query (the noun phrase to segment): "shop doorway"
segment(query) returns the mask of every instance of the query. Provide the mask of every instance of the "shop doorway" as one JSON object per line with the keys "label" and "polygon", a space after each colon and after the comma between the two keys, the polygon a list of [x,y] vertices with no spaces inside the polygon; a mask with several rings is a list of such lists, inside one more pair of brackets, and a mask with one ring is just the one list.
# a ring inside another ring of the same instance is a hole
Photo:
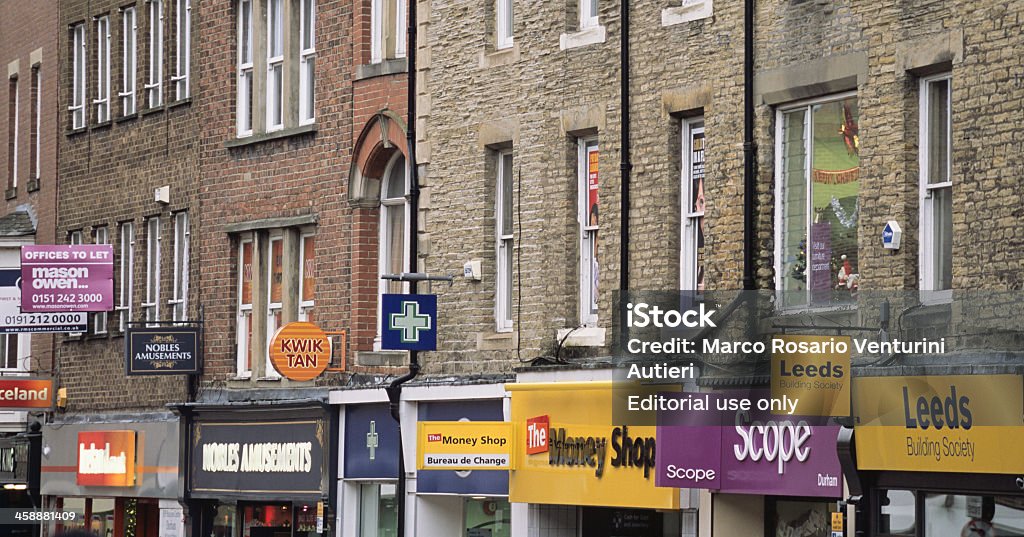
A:
{"label": "shop doorway", "polygon": [[662,537],[664,533],[664,517],[662,513],[654,510],[614,508],[596,508],[586,507],[581,509],[581,537]]}

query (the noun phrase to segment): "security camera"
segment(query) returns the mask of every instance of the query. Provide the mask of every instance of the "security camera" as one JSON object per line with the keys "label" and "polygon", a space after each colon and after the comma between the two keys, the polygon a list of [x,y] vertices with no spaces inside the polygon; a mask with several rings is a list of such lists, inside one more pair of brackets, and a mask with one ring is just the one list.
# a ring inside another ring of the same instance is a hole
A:
{"label": "security camera", "polygon": [[1016,484],[1019,489],[1024,490],[1024,477],[1020,477],[1016,478]]}

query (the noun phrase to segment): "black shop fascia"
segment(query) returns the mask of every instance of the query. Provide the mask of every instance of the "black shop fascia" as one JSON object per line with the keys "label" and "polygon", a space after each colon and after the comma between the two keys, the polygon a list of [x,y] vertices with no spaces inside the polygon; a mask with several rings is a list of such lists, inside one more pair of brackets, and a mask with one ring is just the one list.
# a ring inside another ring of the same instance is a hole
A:
{"label": "black shop fascia", "polygon": [[232,405],[209,405],[195,404],[179,406],[184,443],[179,468],[185,502],[189,505],[194,535],[216,535],[222,537],[240,537],[246,534],[246,527],[274,528],[274,535],[302,536],[334,534],[332,521],[336,496],[329,477],[336,474],[336,458],[337,418],[329,406],[316,400],[261,406],[244,404]]}

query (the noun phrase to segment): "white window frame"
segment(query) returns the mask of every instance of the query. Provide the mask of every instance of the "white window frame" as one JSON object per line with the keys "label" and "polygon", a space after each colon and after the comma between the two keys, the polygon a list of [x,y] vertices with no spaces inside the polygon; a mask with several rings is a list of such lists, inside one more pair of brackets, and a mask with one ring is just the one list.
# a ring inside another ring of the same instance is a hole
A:
{"label": "white window frame", "polygon": [[119,332],[125,333],[131,321],[132,311],[134,268],[134,254],[135,242],[133,222],[124,222],[119,225],[120,255],[120,263],[119,268],[120,284],[119,305],[115,308],[119,315]]}
{"label": "white window frame", "polygon": [[149,0],[149,80],[145,87],[148,94],[148,108],[155,108],[163,105],[162,92],[163,36],[163,22],[164,18],[162,0]]}
{"label": "white window frame", "polygon": [[[267,70],[265,90],[266,96],[265,108],[266,132],[278,131],[284,128],[285,115],[284,104],[284,52],[285,48],[284,29],[284,0],[266,0],[266,32]],[[275,32],[279,38],[280,48],[277,54],[274,54]],[[280,114],[280,118],[274,118],[275,110],[275,104]],[[273,7],[277,6],[276,13]]]}
{"label": "white window frame", "polygon": [[[267,268],[266,291],[266,345],[268,350],[277,330],[275,317],[279,312],[282,316],[282,327],[284,322],[283,309],[283,304],[287,291],[285,287],[286,282],[282,281],[281,286],[281,302],[271,302],[272,293],[273,265],[274,246],[275,242],[281,242],[282,260],[282,277],[286,266],[290,261],[287,257],[287,253],[285,249],[284,236],[279,229],[271,233],[268,239],[265,263]],[[277,378],[281,376],[273,365],[268,352],[265,358],[264,378]],[[254,295],[253,300],[257,300]],[[254,258],[256,254],[254,250]]]}
{"label": "white window frame", "polygon": [[[386,274],[388,270],[388,253],[392,250],[388,239],[387,226],[389,211],[403,210],[404,214],[402,237],[403,235],[402,263],[403,271],[409,271],[410,263],[408,252],[410,207],[407,198],[409,190],[409,166],[403,154],[396,152],[389,162],[385,169],[381,186],[381,204],[379,225],[378,254],[378,276]],[[404,196],[400,198],[385,198],[389,185],[392,169],[401,158],[404,165]],[[388,293],[390,282],[382,279],[378,279],[378,297],[377,329],[374,344],[375,351],[380,349],[382,295]],[[408,293],[408,283],[401,283],[402,293]]]}
{"label": "white window frame", "polygon": [[137,13],[135,7],[126,7],[122,13],[122,90],[117,94],[121,99],[122,116],[128,116],[136,112],[137,64]]}
{"label": "white window frame", "polygon": [[172,320],[176,322],[188,320],[188,298],[190,255],[190,230],[188,212],[184,211],[173,214],[174,231],[174,277],[172,298],[167,301],[172,311]]}
{"label": "white window frame", "polygon": [[[316,52],[315,43],[316,13],[316,0],[299,0],[300,8],[299,85],[299,125],[313,124],[315,120],[315,66]],[[310,28],[306,28],[306,11],[307,7],[309,11]],[[308,46],[305,45],[308,39]]]}
{"label": "white window frame", "polygon": [[103,123],[110,120],[110,47],[111,39],[109,15],[103,15],[95,18],[97,53],[97,63],[96,98],[92,101],[96,108],[96,123]]}
{"label": "white window frame", "polygon": [[[68,237],[68,244],[73,245],[80,245],[84,244],[83,234],[82,230],[75,230],[69,232]],[[82,332],[71,332],[67,334],[70,337],[78,337],[82,335]]]}
{"label": "white window frame", "polygon": [[383,61],[384,55],[384,0],[371,0],[371,63],[379,63]]}
{"label": "white window frame", "polygon": [[587,327],[597,327],[598,317],[597,311],[599,296],[594,296],[593,279],[594,281],[592,258],[594,254],[593,249],[600,226],[590,226],[587,212],[588,200],[588,179],[589,161],[588,156],[591,151],[599,151],[599,146],[597,138],[590,137],[578,139],[578,206],[577,210],[579,237],[578,243],[579,251],[579,316],[580,324]]}
{"label": "white window frame", "polygon": [[514,187],[513,175],[506,177],[505,166],[505,159],[509,159],[514,167],[513,153],[510,149],[498,152],[496,161],[495,206],[495,215],[494,219],[496,264],[495,295],[495,316],[497,332],[510,332],[514,326],[511,311],[511,304],[513,300],[514,262],[512,258],[515,249],[513,229],[503,230],[506,209],[513,214],[509,216],[514,219],[514,199],[506,200],[504,194],[507,183]]}
{"label": "white window frame", "polygon": [[71,28],[72,36],[73,59],[72,70],[72,102],[68,109],[72,114],[72,129],[80,129],[86,127],[86,109],[85,105],[86,99],[87,76],[86,61],[87,53],[85,37],[85,22],[75,23]]}
{"label": "white window frame", "polygon": [[41,177],[41,155],[40,157],[42,132],[41,119],[42,114],[41,109],[42,82],[41,71],[41,65],[37,64],[32,70],[33,84],[36,90],[35,101],[35,107],[33,120],[35,125],[35,135],[34,140],[29,140],[33,145],[35,151],[34,168],[34,173],[32,178],[38,181]]}
{"label": "white window frame", "polygon": [[395,50],[394,54],[395,58],[404,58],[407,54],[407,18],[408,2],[405,0],[394,0],[396,12],[395,17]]}
{"label": "white window frame", "polygon": [[[934,194],[935,190],[948,189],[952,195],[952,84],[951,73],[945,73],[921,78],[919,85],[919,215],[920,228],[919,249],[919,286],[922,291],[921,300],[926,303],[944,303],[952,300],[952,289],[937,290],[935,284],[937,269],[934,258],[934,250],[937,237],[934,215],[937,203]],[[931,104],[929,89],[930,84],[943,80],[947,82],[947,90],[946,94],[948,115],[946,119],[947,141],[946,182],[929,184],[928,179],[932,171],[929,164],[929,140],[930,124],[928,111]]]}
{"label": "white window frame", "polygon": [[254,67],[253,56],[253,4],[254,0],[239,0],[237,16],[237,59],[238,81],[236,101],[236,131],[239,138],[253,135],[253,117],[252,102],[254,86],[253,71]]}
{"label": "white window frame", "polygon": [[[704,118],[702,116],[688,119],[682,121],[681,144],[681,187],[682,241],[680,255],[680,290],[687,291],[697,291],[698,277],[697,264],[700,223],[705,214],[703,209],[693,211],[691,202],[697,194],[693,190],[693,137],[698,134],[705,134]],[[705,152],[706,150],[706,134],[705,136]],[[705,180],[707,175],[705,170]]]}
{"label": "white window frame", "polygon": [[[98,335],[106,334],[108,331],[107,327],[108,315],[107,311],[93,313],[92,333]],[[101,245],[106,245],[110,244],[109,229],[106,225],[94,227],[94,244]]]}
{"label": "white window frame", "polygon": [[579,29],[593,28],[599,26],[598,14],[597,10],[592,10],[592,0],[579,0],[579,4],[578,8],[579,12]]}
{"label": "white window frame", "polygon": [[175,62],[175,75],[171,77],[171,82],[175,84],[175,97],[178,101],[186,99],[190,96],[190,65],[191,43],[191,0],[175,0],[176,15],[175,26],[176,31],[175,40],[176,49]]}
{"label": "white window frame", "polygon": [[[27,351],[30,351],[30,334],[25,334],[11,333],[9,334],[0,334],[0,367],[0,372],[23,372],[28,371],[29,355]],[[14,367],[7,367],[9,348],[12,338],[15,346]]]}
{"label": "white window frame", "polygon": [[[251,364],[247,364],[249,351],[251,344],[248,327],[253,311],[254,296],[250,296],[250,303],[242,304],[242,293],[245,269],[244,262],[244,251],[247,244],[252,249],[251,260],[255,266],[256,251],[254,242],[250,237],[239,241],[237,254],[238,258],[236,317],[236,346],[237,350],[236,361],[237,377],[242,378],[251,377],[252,371]],[[249,280],[252,281],[252,275]]]}
{"label": "white window frame", "polygon": [[502,49],[514,46],[514,9],[513,4],[514,0],[496,0],[496,16],[495,45],[497,49]]}
{"label": "white window frame", "polygon": [[299,292],[298,297],[299,309],[297,318],[300,322],[309,320],[309,313],[315,309],[315,296],[313,300],[303,300],[304,294],[305,270],[306,270],[305,261],[305,239],[309,237],[314,237],[314,272],[315,270],[315,245],[316,243],[315,232],[311,231],[307,231],[300,234],[299,239],[299,257],[297,261],[298,265],[299,283]]}
{"label": "white window frame", "polygon": [[[784,202],[785,165],[783,151],[784,131],[784,117],[785,113],[804,108],[808,110],[804,127],[804,143],[812,142],[813,105],[824,104],[858,97],[857,91],[848,91],[823,97],[803,100],[776,108],[775,143],[775,198],[778,205],[775,212],[774,253],[775,290],[781,290],[784,263],[783,255],[784,212],[781,207]],[[813,196],[811,190],[811,182],[813,145],[804,156],[805,219],[805,237],[809,236],[813,215]],[[809,284],[804,291],[806,298],[801,304],[788,305],[776,302],[781,310],[803,310],[812,309],[817,311],[835,309],[830,305],[812,305],[811,290]],[[808,273],[811,268],[808,263]]]}
{"label": "white window frame", "polygon": [[159,215],[146,220],[147,261],[146,276],[146,298],[142,306],[145,312],[145,319],[148,326],[155,326],[149,323],[159,321],[160,291],[160,258],[161,224]]}
{"label": "white window frame", "polygon": [[9,84],[13,84],[14,88],[13,94],[14,106],[13,118],[9,118],[8,126],[10,130],[8,134],[12,141],[12,146],[9,154],[11,161],[9,169],[11,174],[8,183],[11,188],[17,188],[18,184],[18,175],[20,119],[20,86],[18,76],[14,76],[9,79]]}

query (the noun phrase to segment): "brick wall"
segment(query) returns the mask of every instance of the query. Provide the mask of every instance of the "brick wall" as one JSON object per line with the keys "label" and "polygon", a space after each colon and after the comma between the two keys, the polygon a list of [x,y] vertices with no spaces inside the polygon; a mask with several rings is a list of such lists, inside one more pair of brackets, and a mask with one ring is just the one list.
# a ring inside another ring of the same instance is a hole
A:
{"label": "brick wall", "polygon": [[[57,83],[60,75],[57,32],[58,14],[56,2],[9,2],[4,5],[5,16],[0,20],[0,63],[5,67],[16,61],[18,65],[19,103],[18,185],[13,197],[4,201],[3,214],[26,209],[33,213],[36,225],[35,243],[44,244],[53,243],[54,237],[57,168],[57,119],[61,109],[57,102]],[[53,336],[38,334],[32,336],[30,369],[37,371],[51,371]],[[33,93],[33,65],[38,63],[40,79],[39,172],[38,186],[33,181],[31,159],[35,153],[31,144],[32,134],[36,128],[32,102],[38,96]],[[3,150],[0,154],[0,170],[8,171],[8,152]],[[8,110],[8,92],[4,91],[0,93],[0,110]],[[6,131],[2,136],[8,138]],[[5,115],[4,128],[7,124]]]}
{"label": "brick wall", "polygon": [[[135,2],[138,18],[137,113],[125,117],[116,93],[122,89],[120,1],[61,1],[58,34],[64,59],[70,50],[70,25],[85,21],[88,56],[87,128],[71,133],[68,106],[72,85],[71,61],[64,61],[58,101],[61,105],[58,135],[60,142],[60,194],[58,202],[57,243],[67,243],[69,231],[82,230],[85,244],[93,243],[95,228],[108,225],[110,242],[115,245],[115,296],[120,285],[118,271],[120,256],[118,224],[130,220],[135,227],[133,321],[143,320],[147,261],[147,218],[161,218],[160,295],[160,320],[171,320],[170,300],[173,287],[173,213],[188,209],[192,234],[188,309],[190,320],[199,318],[199,291],[203,274],[197,234],[204,226],[198,203],[199,119],[196,111],[205,91],[192,80],[192,100],[177,101],[170,81],[174,64],[174,2],[164,0],[163,105],[149,110],[143,88],[148,79],[148,3]],[[164,404],[186,400],[185,377],[125,377],[124,339],[118,332],[118,316],[112,312],[108,319],[108,335],[58,336],[57,351],[60,385],[68,387],[69,411],[152,409],[164,409]],[[96,98],[96,38],[93,17],[104,14],[111,16],[111,122],[98,123],[92,100]],[[154,189],[170,185],[170,204],[154,202]],[[193,37],[202,14],[200,7],[193,2]],[[193,60],[193,71],[202,64]]]}
{"label": "brick wall", "polygon": [[[202,197],[204,219],[209,223],[198,232],[204,273],[202,293],[207,322],[206,366],[203,381],[204,388],[296,387],[308,384],[287,381],[238,380],[236,358],[239,240],[250,235],[249,231],[234,233],[228,231],[250,223],[260,229],[275,229],[275,225],[255,223],[269,219],[315,220],[316,262],[315,323],[325,330],[359,330],[352,320],[354,274],[367,258],[369,245],[365,227],[357,223],[365,212],[353,212],[346,200],[353,139],[362,127],[352,115],[359,99],[352,88],[356,62],[353,58],[360,46],[353,34],[353,10],[358,8],[350,2],[317,1],[316,47],[315,126],[300,133],[288,125],[279,133],[256,133],[245,140],[236,137],[236,38],[237,10],[235,2],[221,2],[211,6],[196,27],[204,67],[197,74],[206,93],[200,107],[203,119],[201,166],[203,170]],[[327,373],[314,382],[319,385],[339,383],[338,373]],[[262,103],[256,102],[256,114],[264,110]],[[255,34],[265,33],[257,23]]]}

